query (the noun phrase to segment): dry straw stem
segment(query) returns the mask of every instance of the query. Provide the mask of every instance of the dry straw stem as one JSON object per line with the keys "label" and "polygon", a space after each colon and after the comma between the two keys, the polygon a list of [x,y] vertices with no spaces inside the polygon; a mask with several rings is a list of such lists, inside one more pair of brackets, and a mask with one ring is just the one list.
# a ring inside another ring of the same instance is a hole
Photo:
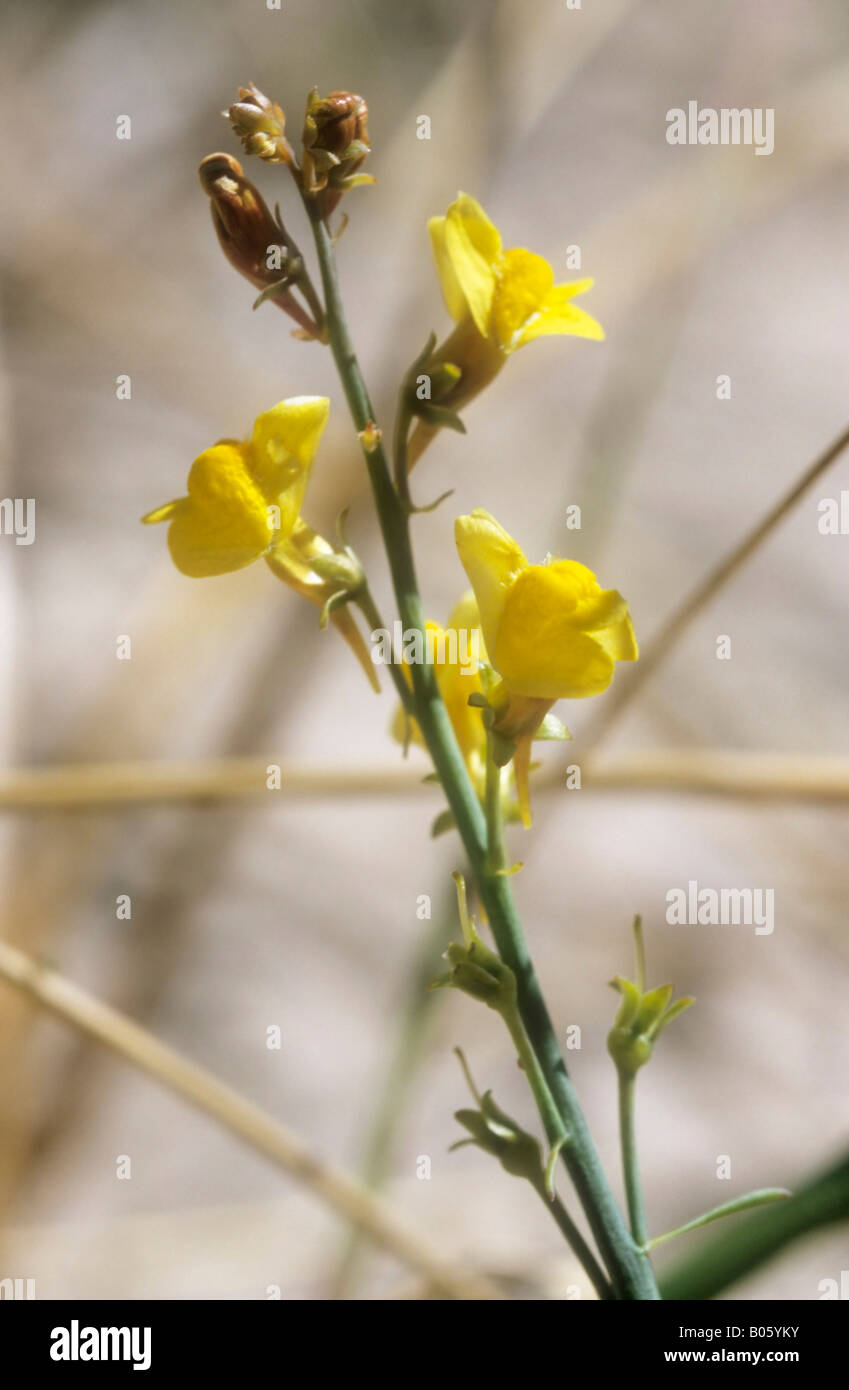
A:
{"label": "dry straw stem", "polygon": [[296,1135],[199,1066],[178,1054],[119,1012],[98,1001],[58,974],[5,942],[0,942],[0,977],[47,1010],[128,1061],[209,1116],[271,1160],[390,1253],[421,1275],[432,1289],[446,1298],[468,1300],[501,1299],[501,1292],[484,1277],[462,1268],[399,1220],[391,1209],[354,1179],[318,1158]]}
{"label": "dry straw stem", "polygon": [[[183,763],[150,761],[61,765],[46,768],[14,769],[0,775],[0,810],[80,810],[151,803],[221,801],[270,795],[266,783],[268,759],[245,757]],[[598,764],[587,759],[582,762],[582,786],[587,790],[646,790],[833,802],[849,801],[849,758],[774,752],[741,752],[734,750],[657,750],[618,754]],[[281,794],[296,798],[413,794],[427,792],[420,767],[399,765],[344,768],[280,764]]]}
{"label": "dry straw stem", "polygon": [[658,750],[618,754],[597,765],[593,760],[582,763],[582,786],[589,790],[675,791],[687,794],[714,794],[747,798],[784,799],[839,803],[849,800],[849,758],[774,752],[748,752],[717,750]]}

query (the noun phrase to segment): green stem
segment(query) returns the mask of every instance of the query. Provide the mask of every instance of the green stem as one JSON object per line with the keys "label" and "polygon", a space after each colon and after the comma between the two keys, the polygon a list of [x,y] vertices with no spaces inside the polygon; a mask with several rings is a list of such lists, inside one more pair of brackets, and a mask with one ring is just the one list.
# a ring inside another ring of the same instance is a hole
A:
{"label": "green stem", "polygon": [[[544,1172],[540,1170],[536,1177],[525,1174],[533,1189],[544,1203],[546,1209],[553,1217],[558,1227],[580,1262],[601,1299],[607,1301],[614,1297],[613,1290],[594,1254],[551,1185],[549,1171],[550,1160]],[[479,1109],[483,1111],[484,1101],[475,1084],[462,1049],[454,1048],[460,1062],[466,1081]],[[474,1140],[461,1141],[470,1144]]]}
{"label": "green stem", "polygon": [[[564,1158],[619,1298],[651,1300],[659,1297],[649,1261],[633,1242],[608,1184],[577,1099],[529,955],[507,878],[489,870],[485,820],[468,775],[431,666],[423,662],[412,667],[416,718],[444,790],[471,865],[500,955],[517,977],[520,1013],[572,1142],[564,1149]],[[408,515],[394,487],[381,443],[364,453],[402,622],[406,628],[424,632],[424,618],[413,560]],[[332,242],[326,227],[308,203],[323,284],[329,341],[356,430],[361,433],[373,419],[374,413],[349,334],[340,294]]]}
{"label": "green stem", "polygon": [[636,1077],[618,1070],[619,1118],[622,1162],[631,1230],[635,1241],[641,1247],[647,1246],[648,1238],[645,1210],[640,1179],[636,1138],[635,1103]]}

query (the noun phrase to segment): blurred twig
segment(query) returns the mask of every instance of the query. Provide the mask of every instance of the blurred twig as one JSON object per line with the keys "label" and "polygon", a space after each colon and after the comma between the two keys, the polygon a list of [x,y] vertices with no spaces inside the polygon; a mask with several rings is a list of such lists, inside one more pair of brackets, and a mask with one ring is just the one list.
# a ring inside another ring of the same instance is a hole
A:
{"label": "blurred twig", "polygon": [[704,579],[669,617],[644,650],[637,665],[626,674],[622,674],[583,744],[584,755],[605,736],[657,670],[668,658],[680,638],[699,614],[751,558],[803,496],[834,462],[849,444],[848,427],[809,465],[795,484],[775,503],[761,520],[716,565]]}
{"label": "blurred twig", "polygon": [[499,1291],[488,1280],[445,1259],[440,1251],[403,1224],[385,1204],[354,1179],[318,1158],[295,1134],[199,1066],[180,1055],[122,1014],[92,997],[51,969],[7,944],[0,941],[0,976],[40,1005],[128,1061],[214,1119],[290,1174],[336,1211],[368,1233],[369,1237],[404,1263],[421,1272],[432,1286],[449,1298],[484,1300],[501,1298]]}
{"label": "blurred twig", "polygon": [[618,754],[599,765],[589,759],[581,764],[583,788],[591,790],[658,790],[745,797],[823,801],[844,801],[849,799],[849,758],[774,752],[751,752],[716,750],[658,750]]}
{"label": "blurred twig", "polygon": [[[274,795],[267,787],[268,758],[235,757],[193,762],[92,763],[16,769],[0,774],[0,811],[97,809],[103,807],[189,801],[209,802]],[[723,795],[838,801],[849,800],[849,758],[770,751],[746,752],[734,750],[664,749],[615,754],[597,765],[584,754],[581,770],[585,790],[662,790]],[[335,766],[280,764],[280,791],[283,796],[316,797],[391,795],[426,792],[422,769],[408,765]],[[554,782],[563,773],[560,766],[540,775],[539,784]]]}
{"label": "blurred twig", "polygon": [[153,761],[76,764],[20,769],[0,775],[0,808],[14,809],[68,808],[233,798],[277,794],[268,786],[269,769],[280,768],[280,791],[285,795],[340,796],[413,790],[422,782],[424,771],[398,765],[354,767],[281,765],[271,757],[229,757],[192,762]]}

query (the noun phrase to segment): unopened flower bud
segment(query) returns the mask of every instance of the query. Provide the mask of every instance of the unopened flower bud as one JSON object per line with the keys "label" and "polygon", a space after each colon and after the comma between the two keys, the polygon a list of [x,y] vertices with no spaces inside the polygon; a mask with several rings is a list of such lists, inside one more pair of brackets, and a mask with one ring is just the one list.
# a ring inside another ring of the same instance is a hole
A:
{"label": "unopened flower bud", "polygon": [[242,141],[246,154],[256,156],[270,163],[294,163],[293,151],[285,135],[285,116],[280,106],[273,102],[251,83],[247,87],[239,88],[239,98],[224,114],[231,122],[234,132]]}
{"label": "unopened flower bud", "polygon": [[283,227],[272,214],[258,190],[244,175],[241,164],[228,153],[216,153],[205,158],[199,168],[200,183],[210,199],[212,220],[220,245],[230,263],[266,297],[271,298],[298,323],[308,337],[319,337],[319,327],[294,296],[289,287],[296,285],[304,271],[303,260],[291,243]]}
{"label": "unopened flower bud", "polygon": [[307,100],[303,137],[304,151],[302,169],[304,191],[317,200],[321,216],[325,218],[331,214],[345,191],[360,184],[375,182],[372,177],[358,172],[370,150],[367,126],[368,111],[365,101],[354,93],[338,91],[322,98],[314,87]]}

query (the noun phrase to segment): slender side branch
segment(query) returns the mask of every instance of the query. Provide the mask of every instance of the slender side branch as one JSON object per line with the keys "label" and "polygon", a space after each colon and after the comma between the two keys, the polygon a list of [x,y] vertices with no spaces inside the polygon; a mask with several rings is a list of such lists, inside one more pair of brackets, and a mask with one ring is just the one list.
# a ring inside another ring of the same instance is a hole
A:
{"label": "slender side branch", "polygon": [[388,1207],[354,1179],[318,1158],[295,1134],[199,1066],[181,1056],[121,1013],[98,1001],[52,970],[6,943],[0,941],[0,977],[52,1013],[117,1054],[214,1119],[303,1184],[328,1205],[366,1232],[372,1240],[421,1274],[447,1297],[466,1300],[501,1299],[500,1291],[481,1276],[468,1272],[444,1258],[442,1253],[400,1221]]}
{"label": "slender side branch", "polygon": [[[371,631],[388,630],[375,603],[369,587],[366,585],[357,596],[357,603]],[[389,665],[389,672],[402,706],[408,715],[413,714],[413,698],[412,689],[405,679],[402,668],[393,661]]]}
{"label": "slender side branch", "polygon": [[608,1301],[613,1297],[612,1290],[586,1241],[580,1231],[572,1220],[565,1206],[557,1194],[551,1199],[542,1184],[536,1190],[550,1212],[569,1246],[584,1268],[601,1301]]}

